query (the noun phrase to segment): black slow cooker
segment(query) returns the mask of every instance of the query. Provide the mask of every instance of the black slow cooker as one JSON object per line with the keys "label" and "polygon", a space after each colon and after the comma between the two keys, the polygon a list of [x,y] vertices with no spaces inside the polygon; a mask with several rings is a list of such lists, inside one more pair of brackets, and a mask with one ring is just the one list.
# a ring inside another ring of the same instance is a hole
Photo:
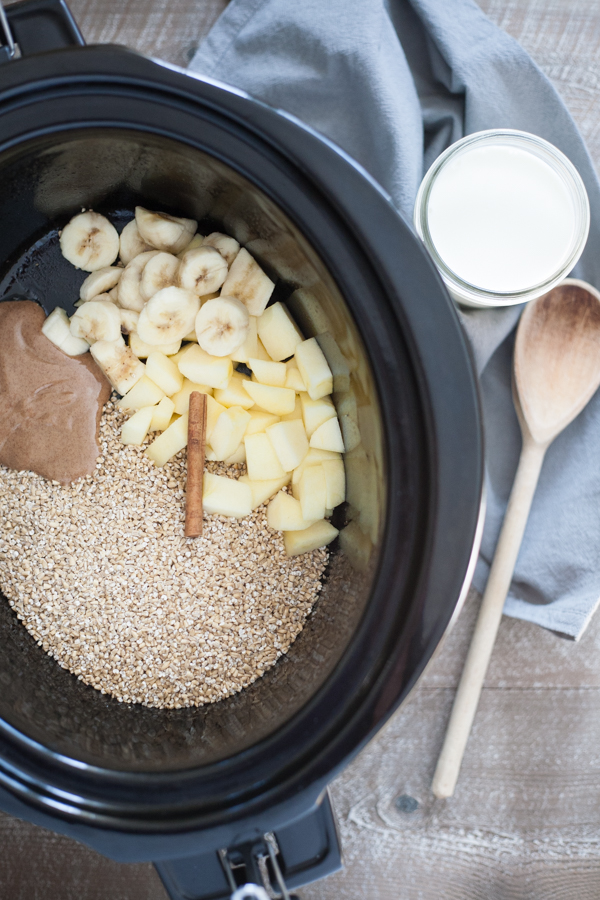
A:
{"label": "black slow cooker", "polygon": [[353,435],[346,457],[348,502],[335,513],[341,536],[333,546],[319,602],[289,652],[257,682],[237,695],[203,708],[160,710],[122,704],[81,683],[42,652],[3,599],[0,606],[0,809],[73,837],[120,861],[154,860],[172,898],[223,898],[245,882],[299,886],[337,868],[340,856],[326,785],[387,719],[412,688],[441,639],[464,592],[477,542],[482,484],[482,436],[476,382],[467,344],[451,301],[425,250],[379,186],[339,149],[285,113],[271,109],[239,91],[114,46],[86,46],[61,0],[21,0],[6,10],[17,53],[5,39],[0,70],[0,298],[31,297],[49,310],[76,296],[83,277],[61,259],[56,233],[80,208],[94,208],[118,223],[130,218],[136,203],[199,220],[200,231],[223,230],[246,246],[277,284],[273,299],[286,301],[307,337],[329,332],[338,347],[335,393],[354,398]]}

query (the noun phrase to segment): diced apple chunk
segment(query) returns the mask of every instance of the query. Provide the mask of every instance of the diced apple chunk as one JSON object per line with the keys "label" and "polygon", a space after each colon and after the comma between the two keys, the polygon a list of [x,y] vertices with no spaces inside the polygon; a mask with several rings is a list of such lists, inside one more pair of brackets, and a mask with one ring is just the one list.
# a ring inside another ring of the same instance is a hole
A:
{"label": "diced apple chunk", "polygon": [[178,392],[182,387],[184,379],[176,364],[160,351],[154,351],[148,356],[146,364],[146,375],[153,381],[169,396]]}
{"label": "diced apple chunk", "polygon": [[150,426],[150,431],[164,431],[169,427],[172,416],[175,410],[175,404],[171,398],[164,396],[157,406],[153,407],[153,414]]}
{"label": "diced apple chunk", "polygon": [[259,337],[257,340],[257,351],[254,357],[266,361],[270,361],[271,359]]}
{"label": "diced apple chunk", "polygon": [[198,344],[191,344],[184,354],[178,361],[179,370],[184,376],[197,383],[206,384],[212,387],[221,389],[226,388],[233,371],[232,362],[228,357],[216,357],[206,353]]}
{"label": "diced apple chunk", "polygon": [[153,441],[145,451],[146,455],[158,466],[162,466],[182,449],[187,446],[188,434],[188,413],[179,418],[173,423]]}
{"label": "diced apple chunk", "polygon": [[297,392],[306,392],[306,386],[294,358],[286,363],[286,378],[284,386],[294,390]]}
{"label": "diced apple chunk", "polygon": [[249,395],[262,409],[279,416],[285,415],[290,413],[294,410],[295,404],[295,392],[289,389],[260,384],[248,380],[244,380],[243,385]]}
{"label": "diced apple chunk", "polygon": [[309,446],[303,423],[300,419],[295,419],[270,425],[265,431],[285,472],[291,472],[300,464],[308,453]]}
{"label": "diced apple chunk", "polygon": [[296,395],[294,410],[290,413],[281,417],[282,421],[292,420],[297,419],[302,420],[302,416],[301,395]]}
{"label": "diced apple chunk", "polygon": [[265,310],[258,322],[258,335],[270,357],[277,361],[285,360],[294,355],[296,347],[303,342],[303,337],[287,308],[283,303],[277,302]]}
{"label": "diced apple chunk", "polygon": [[243,303],[247,308],[250,315],[261,316],[269,300],[274,288],[274,284],[246,249],[241,248],[232,262],[226,279],[221,288],[221,296],[229,296],[234,297]]}
{"label": "diced apple chunk", "polygon": [[309,439],[319,426],[331,418],[336,417],[336,411],[333,402],[329,396],[323,397],[317,400],[312,400],[307,392],[300,395],[302,410],[303,422]]}
{"label": "diced apple chunk", "polygon": [[345,448],[337,416],[325,422],[317,428],[310,438],[310,446],[317,449],[328,450],[338,452],[344,452]]}
{"label": "diced apple chunk", "polygon": [[162,389],[151,380],[145,374],[130,391],[121,398],[116,404],[118,408],[124,411],[133,411],[152,406],[160,402],[165,395]]}
{"label": "diced apple chunk", "polygon": [[129,336],[129,345],[132,351],[138,358],[142,359],[146,358],[153,352],[157,350],[161,351],[165,356],[172,356],[180,350],[181,344],[181,340],[159,346],[147,344],[139,338],[138,333],[132,332]]}
{"label": "diced apple chunk", "polygon": [[327,489],[325,473],[321,464],[305,468],[298,484],[299,500],[301,505],[303,518],[310,521],[324,518],[327,501]]}
{"label": "diced apple chunk", "polygon": [[292,483],[295,484],[299,482],[304,468],[321,463],[324,460],[338,459],[339,461],[342,458],[340,453],[308,447],[310,448],[304,460],[294,471],[292,475]]}
{"label": "diced apple chunk", "polygon": [[249,479],[260,481],[271,480],[284,477],[285,473],[269,439],[265,433],[257,433],[244,437],[246,449],[246,461]]}
{"label": "diced apple chunk", "polygon": [[304,531],[298,531],[284,532],[284,542],[286,553],[290,557],[302,554],[325,546],[332,542],[338,535],[338,529],[334,528],[329,522],[322,520],[316,522]]}
{"label": "diced apple chunk", "polygon": [[325,472],[327,493],[326,500],[326,505],[328,509],[333,509],[345,501],[345,469],[344,462],[341,460],[323,460],[321,464]]}
{"label": "diced apple chunk", "polygon": [[258,320],[256,316],[249,315],[249,327],[247,336],[243,344],[230,354],[232,362],[247,363],[250,358],[258,356],[258,348],[257,325]]}
{"label": "diced apple chunk", "polygon": [[243,438],[250,417],[249,413],[240,407],[231,407],[223,412],[219,417],[210,436],[210,444],[216,455],[216,460],[225,460],[235,452]]}
{"label": "diced apple chunk", "polygon": [[234,372],[232,375],[226,388],[222,389],[215,389],[214,394],[215,399],[227,408],[234,406],[239,406],[245,409],[249,409],[255,405],[255,401],[251,398],[245,389],[243,383],[246,377]]}
{"label": "diced apple chunk", "polygon": [[229,465],[236,464],[241,464],[246,462],[246,449],[243,440],[238,446],[238,448],[228,457],[224,460],[225,464]]}
{"label": "diced apple chunk", "polygon": [[287,370],[284,363],[271,361],[266,361],[251,357],[248,361],[249,366],[259,383],[279,387],[284,387],[286,380]]}
{"label": "diced apple chunk", "polygon": [[272,425],[281,420],[278,417],[271,413],[251,409],[249,412],[250,416],[250,420],[246,429],[245,436],[257,433],[264,432],[268,426]]}
{"label": "diced apple chunk", "polygon": [[247,475],[241,476],[239,480],[249,485],[252,492],[252,509],[255,509],[269,499],[290,482],[290,477],[289,472],[280,478],[267,480],[253,480]]}
{"label": "diced apple chunk", "polygon": [[121,440],[123,444],[132,445],[141,445],[150,429],[151,422],[155,407],[145,407],[137,411],[128,419],[124,423],[121,430]]}
{"label": "diced apple chunk", "polygon": [[325,356],[314,337],[299,344],[295,350],[295,358],[309,395],[313,400],[317,400],[331,393],[333,389],[333,377]]}
{"label": "diced apple chunk", "polygon": [[195,383],[186,378],[183,383],[182,388],[171,397],[175,405],[174,411],[181,415],[189,411],[189,400],[191,393],[195,391],[211,395],[213,394],[213,388],[206,385]]}
{"label": "diced apple chunk", "polygon": [[209,444],[211,439],[214,428],[220,416],[226,409],[223,405],[214,400],[214,398],[207,394],[207,409],[206,432],[206,440]]}
{"label": "diced apple chunk", "polygon": [[250,515],[252,508],[252,491],[248,485],[240,481],[205,472],[203,484],[203,506],[205,512],[239,518]]}
{"label": "diced apple chunk", "polygon": [[302,531],[314,524],[312,521],[307,521],[303,518],[301,508],[299,501],[282,490],[271,501],[267,508],[267,523],[271,528],[281,531]]}

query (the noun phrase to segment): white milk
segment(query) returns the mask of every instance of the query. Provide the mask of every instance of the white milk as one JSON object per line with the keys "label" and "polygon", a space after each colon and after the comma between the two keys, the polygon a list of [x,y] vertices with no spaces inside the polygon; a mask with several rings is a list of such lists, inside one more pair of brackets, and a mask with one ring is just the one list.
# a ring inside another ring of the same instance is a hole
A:
{"label": "white milk", "polygon": [[578,219],[571,189],[551,165],[529,150],[514,146],[474,143],[448,160],[435,177],[429,196],[427,216],[432,243],[446,266],[467,283],[492,292],[514,292],[531,288],[548,280],[567,262],[577,240]]}

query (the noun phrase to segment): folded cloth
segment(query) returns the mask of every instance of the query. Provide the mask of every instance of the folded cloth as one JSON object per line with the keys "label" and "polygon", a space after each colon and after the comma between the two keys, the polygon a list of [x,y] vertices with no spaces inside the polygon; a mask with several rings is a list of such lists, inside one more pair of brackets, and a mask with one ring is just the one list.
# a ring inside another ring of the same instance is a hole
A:
{"label": "folded cloth", "polygon": [[[274,107],[286,110],[336,142],[368,170],[390,195],[397,208],[410,220],[416,193],[423,174],[441,151],[465,134],[495,127],[526,130],[551,141],[569,157],[584,178],[591,204],[592,222],[588,246],[574,274],[600,287],[600,186],[581,136],[559,96],[525,51],[486,17],[472,0],[279,0],[232,0],[197,52],[190,65],[193,71],[228,82]],[[548,451],[504,612],[579,639],[600,599],[600,393]],[[481,551],[473,583],[481,591],[485,584],[519,456],[521,438],[509,388],[514,329],[522,307],[503,309],[461,311],[461,316],[472,343],[481,381],[487,449],[487,514]]]}

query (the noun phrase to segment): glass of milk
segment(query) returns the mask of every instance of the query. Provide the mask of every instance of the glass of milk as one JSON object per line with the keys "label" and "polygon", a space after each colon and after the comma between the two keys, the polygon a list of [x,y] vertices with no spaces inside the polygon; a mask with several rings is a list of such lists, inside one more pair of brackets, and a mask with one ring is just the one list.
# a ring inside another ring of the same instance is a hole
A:
{"label": "glass of milk", "polygon": [[534,135],[514,130],[489,130],[470,135],[452,145],[431,166],[419,188],[414,213],[414,223],[451,294],[459,304],[477,307],[504,306],[526,302],[549,291],[566,277],[579,259],[587,240],[590,218],[589,203],[582,179],[568,158],[550,143]]}

